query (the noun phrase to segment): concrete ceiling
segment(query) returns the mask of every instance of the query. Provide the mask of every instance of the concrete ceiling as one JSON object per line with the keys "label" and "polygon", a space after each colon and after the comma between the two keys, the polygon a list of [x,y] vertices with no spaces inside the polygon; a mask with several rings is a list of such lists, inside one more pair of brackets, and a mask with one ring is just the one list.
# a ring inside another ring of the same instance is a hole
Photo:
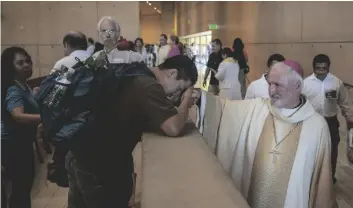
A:
{"label": "concrete ceiling", "polygon": [[[140,14],[143,15],[153,15],[160,14],[156,11],[159,10],[162,12],[164,11],[161,11],[161,7],[163,2],[159,1],[148,1],[149,2],[145,1],[141,1],[140,4]],[[155,6],[157,10],[154,9]],[[149,3],[152,5],[147,4]]]}

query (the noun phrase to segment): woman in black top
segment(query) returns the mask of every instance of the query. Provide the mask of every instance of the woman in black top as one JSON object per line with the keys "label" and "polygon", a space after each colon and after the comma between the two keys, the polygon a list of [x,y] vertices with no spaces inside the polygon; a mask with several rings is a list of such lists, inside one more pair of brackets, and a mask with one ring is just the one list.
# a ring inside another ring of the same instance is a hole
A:
{"label": "woman in black top", "polygon": [[241,39],[240,38],[236,38],[235,40],[234,38],[233,45],[234,57],[238,62],[240,68],[239,73],[239,81],[241,85],[241,90],[242,98],[244,99],[246,92],[246,75],[249,71],[249,67],[247,63],[247,59],[244,53],[244,45]]}
{"label": "woman in black top", "polygon": [[222,47],[222,42],[219,40],[221,39],[214,39],[212,42],[212,52],[209,56],[208,62],[207,63],[207,67],[203,83],[204,88],[206,85],[207,78],[211,70],[211,76],[208,91],[216,95],[217,95],[219,91],[218,87],[219,83],[217,79],[215,77],[215,72],[217,71],[220,64],[223,60],[221,53]]}

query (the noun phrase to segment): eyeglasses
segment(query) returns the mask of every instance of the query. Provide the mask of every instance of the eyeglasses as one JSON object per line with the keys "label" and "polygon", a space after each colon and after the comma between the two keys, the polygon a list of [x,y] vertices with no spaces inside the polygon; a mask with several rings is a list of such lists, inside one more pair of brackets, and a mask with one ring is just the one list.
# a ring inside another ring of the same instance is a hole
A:
{"label": "eyeglasses", "polygon": [[101,33],[107,33],[111,35],[117,32],[117,30],[113,29],[110,29],[106,30],[101,30]]}

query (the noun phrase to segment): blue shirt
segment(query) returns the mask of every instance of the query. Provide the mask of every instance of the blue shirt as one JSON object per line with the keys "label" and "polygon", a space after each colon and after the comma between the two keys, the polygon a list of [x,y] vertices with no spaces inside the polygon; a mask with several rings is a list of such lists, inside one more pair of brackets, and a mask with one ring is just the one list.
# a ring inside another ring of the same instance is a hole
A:
{"label": "blue shirt", "polygon": [[[24,113],[29,114],[39,114],[39,110],[38,105],[34,98],[34,95],[31,89],[30,89],[27,85],[25,90],[17,84],[14,84],[8,88],[5,103],[6,110],[10,113],[14,108],[19,107],[23,107],[24,109]],[[16,129],[16,127],[15,123],[12,119],[4,121],[1,121],[1,137],[3,138],[7,138],[11,136]],[[33,128],[37,128],[34,125]]]}

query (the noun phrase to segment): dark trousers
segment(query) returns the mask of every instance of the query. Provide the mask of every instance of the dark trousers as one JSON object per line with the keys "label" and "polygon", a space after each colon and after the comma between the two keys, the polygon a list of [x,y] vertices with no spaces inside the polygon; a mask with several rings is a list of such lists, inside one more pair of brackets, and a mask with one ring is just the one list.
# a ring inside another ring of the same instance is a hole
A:
{"label": "dark trousers", "polygon": [[[132,185],[133,187],[132,177],[133,169],[131,168],[132,162],[132,154],[130,159],[128,156],[127,160],[120,164],[114,162],[114,158],[110,162],[111,169],[105,165],[103,169],[99,168],[99,170],[95,169],[99,166],[89,167],[89,163],[83,162],[71,152],[69,152],[66,157],[66,168],[68,172],[69,180],[68,208],[127,208],[132,192]],[[102,163],[108,163],[108,161],[102,161]]]}
{"label": "dark trousers", "polygon": [[326,122],[327,121],[329,128],[331,140],[331,157],[332,173],[332,177],[334,181],[335,175],[337,162],[338,154],[338,147],[340,140],[339,126],[339,122],[337,116],[332,116],[334,117],[325,117]]}
{"label": "dark trousers", "polygon": [[6,175],[11,182],[12,186],[12,190],[11,195],[9,201],[9,208],[31,208],[31,196],[30,196],[34,178],[34,162],[33,141],[28,138],[21,138],[19,139],[11,138],[3,140],[1,145],[2,163],[5,169]]}

